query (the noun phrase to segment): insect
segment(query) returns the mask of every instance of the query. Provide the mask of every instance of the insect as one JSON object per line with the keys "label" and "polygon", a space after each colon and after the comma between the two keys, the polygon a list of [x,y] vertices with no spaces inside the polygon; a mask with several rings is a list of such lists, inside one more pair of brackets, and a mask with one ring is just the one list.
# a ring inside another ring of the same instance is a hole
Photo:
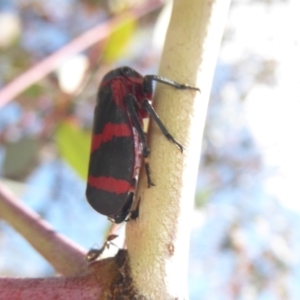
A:
{"label": "insect", "polygon": [[115,245],[113,246],[117,247],[114,243],[110,242],[117,237],[118,237],[118,235],[112,234],[108,236],[106,241],[103,246],[99,249],[97,249],[93,248],[89,250],[86,256],[86,260],[90,262],[94,261],[95,260],[103,253],[105,249],[109,249],[110,244],[111,245]]}
{"label": "insect", "polygon": [[[149,75],[143,76],[129,67],[121,67],[107,73],[101,82],[97,97],[97,103],[95,107],[93,129],[86,195],[88,201],[94,209],[116,223],[120,223],[130,218],[130,211],[133,200],[138,172],[144,158],[145,170],[147,175],[148,187],[154,185],[151,180],[149,164],[147,159],[150,153],[143,128],[143,119],[151,116],[169,141],[175,144],[182,152],[183,148],[168,131],[156,113],[150,102],[153,95],[153,82],[156,81],[173,87],[177,89],[187,89],[199,91],[199,88],[176,82],[167,78],[155,75]],[[133,216],[138,217],[138,212],[134,211]]]}

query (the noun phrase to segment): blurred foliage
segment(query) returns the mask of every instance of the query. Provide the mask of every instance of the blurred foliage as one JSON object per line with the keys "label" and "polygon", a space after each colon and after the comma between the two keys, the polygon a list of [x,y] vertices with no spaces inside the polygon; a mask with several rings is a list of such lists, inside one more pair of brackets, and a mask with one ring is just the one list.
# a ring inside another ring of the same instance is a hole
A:
{"label": "blurred foliage", "polygon": [[23,94],[24,98],[32,98],[34,99],[42,96],[45,90],[45,87],[44,87],[37,83],[38,84],[34,84],[24,91]]}
{"label": "blurred foliage", "polygon": [[113,32],[112,33],[109,37],[104,47],[103,52],[103,60],[109,63],[111,63],[121,58],[128,47],[130,40],[130,39],[133,35],[135,31],[136,25],[136,21],[133,17],[126,20],[125,19],[122,26]]}
{"label": "blurred foliage", "polygon": [[38,164],[40,145],[40,141],[33,137],[25,137],[14,142],[10,142],[5,145],[5,157],[3,167],[3,175],[7,178],[12,179],[18,181],[23,181],[37,165]]}
{"label": "blurred foliage", "polygon": [[82,179],[86,181],[87,175],[89,158],[90,144],[91,136],[90,132],[81,129],[78,125],[67,121],[63,121],[57,128],[55,132],[55,138],[59,151],[61,155],[73,168]]}
{"label": "blurred foliage", "polygon": [[212,191],[208,188],[202,188],[201,190],[197,190],[196,192],[195,199],[195,207],[198,209],[200,209],[206,205],[209,200],[211,195],[212,195]]}

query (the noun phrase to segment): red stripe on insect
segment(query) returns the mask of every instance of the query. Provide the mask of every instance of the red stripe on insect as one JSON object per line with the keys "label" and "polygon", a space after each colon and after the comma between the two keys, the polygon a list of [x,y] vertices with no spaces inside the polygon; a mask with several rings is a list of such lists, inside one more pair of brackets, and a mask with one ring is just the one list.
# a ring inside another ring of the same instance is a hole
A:
{"label": "red stripe on insect", "polygon": [[100,177],[89,176],[88,179],[88,183],[90,187],[92,187],[108,192],[117,194],[121,194],[126,193],[130,190],[131,186],[130,183],[124,180],[116,179],[112,177],[98,176]]}
{"label": "red stripe on insect", "polygon": [[104,126],[102,133],[98,134],[93,134],[92,143],[92,148],[91,150],[92,152],[99,148],[102,143],[105,143],[109,141],[114,137],[125,137],[132,136],[132,133],[130,128],[128,124],[124,123],[120,124],[108,123]]}

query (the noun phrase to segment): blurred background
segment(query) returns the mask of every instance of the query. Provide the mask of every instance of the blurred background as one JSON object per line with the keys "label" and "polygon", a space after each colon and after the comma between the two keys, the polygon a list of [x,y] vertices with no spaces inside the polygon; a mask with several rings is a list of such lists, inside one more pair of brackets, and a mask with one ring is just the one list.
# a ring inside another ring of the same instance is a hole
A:
{"label": "blurred background", "polygon": [[[300,2],[296,0],[234,0],[231,5],[216,68],[207,119],[195,199],[195,208],[191,223],[191,234],[189,280],[190,300],[258,299],[262,300],[289,299],[300,299],[300,206],[299,187],[300,151],[299,132],[300,124],[299,77],[300,61]],[[95,212],[87,203],[84,196],[87,171],[93,110],[99,82],[107,71],[120,65],[129,65],[143,74],[156,74],[171,6],[145,0],[54,0],[50,1],[32,0],[0,0],[0,89],[4,87],[24,72],[99,24],[107,24],[108,37],[77,53],[70,52],[47,76],[35,82],[10,99],[0,99],[0,177],[28,206],[36,211],[57,230],[88,249],[102,242],[109,223],[106,218]],[[0,275],[33,277],[54,275],[54,269],[16,232],[0,219]],[[137,5],[144,5],[144,13],[121,17],[119,29],[113,33],[109,20]]]}

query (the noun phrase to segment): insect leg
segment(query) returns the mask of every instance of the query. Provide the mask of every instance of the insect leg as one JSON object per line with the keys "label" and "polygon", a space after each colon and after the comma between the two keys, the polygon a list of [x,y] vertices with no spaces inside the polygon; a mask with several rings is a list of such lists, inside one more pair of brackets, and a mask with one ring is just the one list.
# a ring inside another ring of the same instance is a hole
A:
{"label": "insect leg", "polygon": [[131,214],[130,219],[136,220],[139,216],[139,209],[141,198],[139,198],[137,205],[135,209],[131,211]]}
{"label": "insect leg", "polygon": [[134,95],[130,94],[125,96],[125,103],[127,104],[127,108],[131,118],[138,133],[140,138],[143,150],[143,155],[145,164],[145,168],[147,177],[148,187],[154,186],[153,182],[151,180],[149,163],[147,158],[148,158],[150,151],[147,145],[146,136],[144,132],[137,113],[138,108],[137,105],[137,101]]}
{"label": "insect leg", "polygon": [[181,152],[183,152],[183,146],[174,139],[174,138],[169,132],[162,122],[152,106],[147,99],[144,99],[142,103],[143,108],[145,109],[158,125],[162,132],[166,137],[166,138],[172,142],[177,145]]}
{"label": "insect leg", "polygon": [[116,247],[118,246],[112,242],[111,241],[117,237],[118,237],[118,235],[112,234],[108,236],[103,246],[99,249],[95,249],[93,248],[89,250],[86,256],[87,261],[91,262],[95,260],[104,252],[105,248],[109,249],[110,244],[111,245],[113,245]]}
{"label": "insect leg", "polygon": [[173,87],[177,89],[188,89],[195,90],[200,92],[200,90],[198,87],[194,87],[187,84],[181,84],[170,79],[156,75],[147,75],[145,76],[144,77],[143,88],[144,92],[148,93],[152,93],[153,89],[153,81],[156,81]]}

